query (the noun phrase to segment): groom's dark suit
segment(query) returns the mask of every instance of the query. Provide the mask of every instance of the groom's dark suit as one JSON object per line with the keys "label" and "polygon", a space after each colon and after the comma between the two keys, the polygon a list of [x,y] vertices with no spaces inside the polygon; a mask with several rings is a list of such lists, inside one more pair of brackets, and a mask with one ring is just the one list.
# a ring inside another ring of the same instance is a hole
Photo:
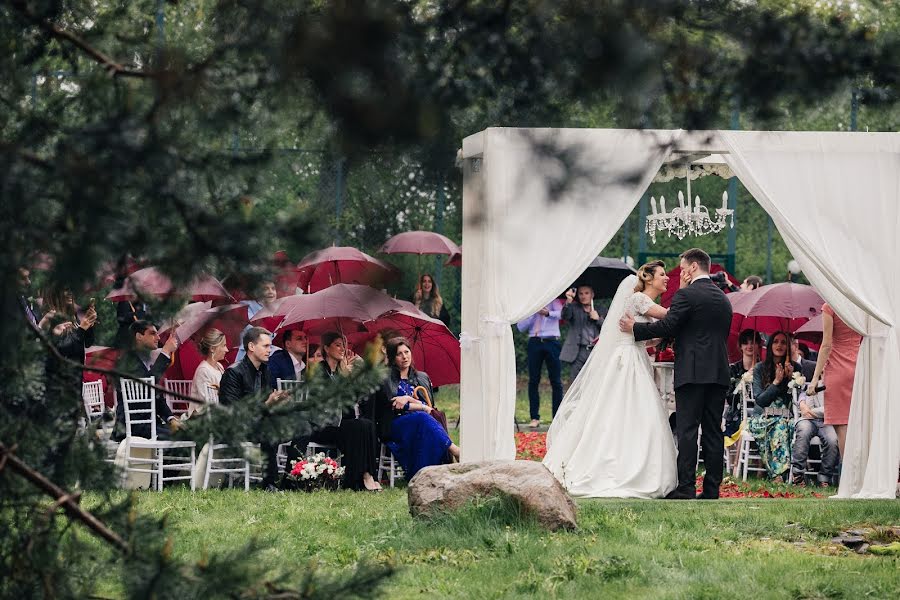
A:
{"label": "groom's dark suit", "polygon": [[706,474],[704,480],[704,497],[717,498],[722,478],[724,450],[721,422],[726,392],[730,381],[729,366],[726,344],[732,320],[732,307],[724,293],[708,278],[701,278],[675,293],[667,317],[654,323],[634,323],[634,339],[640,341],[655,338],[674,338],[675,365],[674,370],[674,383],[676,399],[676,434],[678,441],[678,482],[677,494],[693,497],[696,492],[695,481],[698,426],[703,425],[702,445]]}

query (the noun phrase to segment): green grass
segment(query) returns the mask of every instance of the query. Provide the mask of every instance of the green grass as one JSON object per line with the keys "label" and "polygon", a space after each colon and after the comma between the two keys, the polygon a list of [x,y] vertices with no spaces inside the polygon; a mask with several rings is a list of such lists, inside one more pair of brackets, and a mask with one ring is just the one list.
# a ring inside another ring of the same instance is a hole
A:
{"label": "green grass", "polygon": [[[574,532],[546,533],[501,501],[484,501],[435,522],[420,522],[409,517],[404,489],[375,494],[344,492],[267,494],[262,492],[222,491],[194,492],[177,489],[137,495],[140,511],[167,517],[175,534],[174,554],[188,559],[241,545],[255,535],[264,545],[263,559],[275,571],[302,568],[311,557],[339,569],[365,559],[396,564],[400,569],[384,589],[388,598],[507,598],[528,597],[592,598],[603,597],[656,598],[900,598],[900,562],[895,558],[861,556],[832,545],[829,538],[844,529],[857,524],[887,525],[900,523],[900,501],[841,501],[822,499],[691,502],[596,500],[579,502],[579,530]],[[106,591],[115,596],[115,584],[111,581]]]}

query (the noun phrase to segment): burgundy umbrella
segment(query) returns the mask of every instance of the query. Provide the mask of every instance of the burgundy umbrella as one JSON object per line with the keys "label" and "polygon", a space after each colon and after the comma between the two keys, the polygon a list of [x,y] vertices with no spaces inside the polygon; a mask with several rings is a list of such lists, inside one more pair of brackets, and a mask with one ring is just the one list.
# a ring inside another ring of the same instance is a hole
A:
{"label": "burgundy umbrella", "polygon": [[818,344],[821,343],[823,336],[823,318],[821,313],[808,321],[795,331],[795,337]]}
{"label": "burgundy umbrella", "polygon": [[[296,291],[298,278],[295,266],[289,259],[288,255],[282,250],[274,252],[271,263],[274,270],[273,280],[276,286],[277,296],[282,297],[294,295]],[[232,274],[223,280],[223,284],[231,295],[237,301],[250,300],[254,299],[254,294],[248,292],[250,287],[245,277]]]}
{"label": "burgundy umbrella", "polygon": [[367,286],[350,284],[338,284],[313,294],[299,296],[278,327],[279,331],[291,329],[299,329],[315,335],[331,330],[339,331],[345,333],[367,331],[362,323],[374,320],[386,312],[401,309],[402,305],[384,293]]}
{"label": "burgundy umbrella", "polygon": [[[191,338],[198,339],[209,329],[214,328],[223,332],[226,337],[226,343],[231,347],[236,347],[240,342],[241,335],[248,322],[248,308],[246,304],[237,303],[233,304],[202,308],[184,316],[178,323],[175,332],[179,340],[183,342]],[[202,307],[205,303],[197,303]]]}
{"label": "burgundy umbrella", "polygon": [[126,278],[125,283],[121,288],[111,291],[106,298],[112,301],[133,301],[140,295],[149,295],[161,298],[168,298],[178,296],[187,296],[194,301],[219,301],[223,300],[234,301],[231,296],[217,279],[205,274],[198,275],[188,284],[181,288],[176,288],[168,277],[154,267],[148,267],[134,272]]}
{"label": "burgundy umbrella", "polygon": [[314,252],[306,256],[297,266],[298,285],[308,293],[314,293],[339,283],[370,285],[377,285],[396,277],[398,271],[393,266],[351,247],[339,247],[335,246]]}
{"label": "burgundy umbrella", "polygon": [[378,331],[389,329],[410,341],[415,368],[428,374],[434,386],[460,383],[460,365],[461,359],[459,342],[442,321],[428,316],[413,305],[412,309],[406,308],[381,315],[376,321],[366,324],[369,329]]}
{"label": "burgundy umbrella", "polygon": [[422,255],[427,254],[433,254],[453,256],[461,253],[461,248],[450,239],[438,233],[427,231],[411,231],[398,234],[392,237],[383,244],[379,251],[388,254],[398,254],[402,253]]}
{"label": "burgundy umbrella", "polygon": [[304,295],[296,295],[276,299],[269,307],[264,307],[255,314],[250,320],[251,325],[263,327],[273,332],[279,325],[288,312],[300,302]]}

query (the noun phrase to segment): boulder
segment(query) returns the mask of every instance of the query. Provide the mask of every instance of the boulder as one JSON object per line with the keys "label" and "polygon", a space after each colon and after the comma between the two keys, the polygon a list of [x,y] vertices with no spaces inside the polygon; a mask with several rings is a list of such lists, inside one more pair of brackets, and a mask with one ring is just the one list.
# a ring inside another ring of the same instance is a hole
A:
{"label": "boulder", "polygon": [[546,528],[552,530],[576,528],[576,507],[562,486],[542,463],[533,461],[496,460],[490,461],[434,466],[421,469],[408,485],[408,500],[411,514],[415,517],[427,517],[456,509],[476,497],[507,496],[519,502],[520,506]]}

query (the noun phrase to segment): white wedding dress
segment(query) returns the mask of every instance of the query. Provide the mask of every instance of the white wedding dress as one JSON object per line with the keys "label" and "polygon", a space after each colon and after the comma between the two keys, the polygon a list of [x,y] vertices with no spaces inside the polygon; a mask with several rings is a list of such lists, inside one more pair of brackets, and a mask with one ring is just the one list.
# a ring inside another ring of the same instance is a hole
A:
{"label": "white wedding dress", "polygon": [[632,274],[620,284],[602,328],[600,337],[588,360],[565,396],[547,434],[547,452],[543,463],[574,497],[660,498],[666,495],[677,486],[676,450],[665,409],[653,377],[651,363],[643,342],[635,342],[632,334],[619,332],[618,321],[625,310],[639,322],[652,322],[644,313],[654,304],[646,294],[633,292],[637,278]]}

